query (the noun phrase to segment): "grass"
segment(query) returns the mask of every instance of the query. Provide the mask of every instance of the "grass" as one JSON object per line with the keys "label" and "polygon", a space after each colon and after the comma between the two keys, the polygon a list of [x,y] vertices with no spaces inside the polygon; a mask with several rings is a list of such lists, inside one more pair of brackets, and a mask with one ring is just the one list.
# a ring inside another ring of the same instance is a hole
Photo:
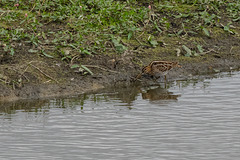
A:
{"label": "grass", "polygon": [[[45,56],[49,58],[58,57],[65,61],[70,61],[76,57],[81,57],[98,54],[113,53],[120,54],[129,49],[127,44],[128,40],[133,40],[142,45],[149,45],[156,48],[160,43],[158,37],[163,36],[170,36],[184,38],[191,36],[200,36],[212,37],[215,32],[211,32],[211,28],[219,28],[228,34],[237,34],[231,26],[240,22],[240,2],[237,0],[195,0],[193,1],[187,0],[152,1],[134,0],[121,1],[111,0],[33,0],[29,1],[23,0],[18,1],[12,0],[1,0],[0,5],[0,44],[3,48],[0,55],[14,55],[19,52],[19,47],[16,47],[16,43],[26,44],[28,53],[36,53]],[[196,51],[191,55],[188,47],[184,45],[183,49],[187,52],[186,56],[198,55]],[[200,52],[202,46],[197,45]]]}

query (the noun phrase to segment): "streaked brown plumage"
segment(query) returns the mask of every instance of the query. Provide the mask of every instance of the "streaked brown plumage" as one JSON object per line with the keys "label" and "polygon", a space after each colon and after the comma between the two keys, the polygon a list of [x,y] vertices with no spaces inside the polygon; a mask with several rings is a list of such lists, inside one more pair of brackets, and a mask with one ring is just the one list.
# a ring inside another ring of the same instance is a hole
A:
{"label": "streaked brown plumage", "polygon": [[161,74],[165,76],[165,81],[166,79],[166,75],[172,68],[177,67],[181,68],[181,67],[178,63],[178,62],[162,61],[153,61],[147,66],[146,66],[143,68],[141,73],[137,76],[135,80],[140,79],[143,74],[147,74],[153,76],[157,78],[158,77],[157,75]]}

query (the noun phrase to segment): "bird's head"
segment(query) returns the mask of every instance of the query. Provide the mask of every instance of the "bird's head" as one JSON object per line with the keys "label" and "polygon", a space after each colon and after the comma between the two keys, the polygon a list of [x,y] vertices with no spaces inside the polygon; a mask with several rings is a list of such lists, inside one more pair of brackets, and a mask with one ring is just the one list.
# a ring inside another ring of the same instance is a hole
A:
{"label": "bird's head", "polygon": [[149,73],[151,70],[151,66],[146,66],[142,69],[142,73]]}

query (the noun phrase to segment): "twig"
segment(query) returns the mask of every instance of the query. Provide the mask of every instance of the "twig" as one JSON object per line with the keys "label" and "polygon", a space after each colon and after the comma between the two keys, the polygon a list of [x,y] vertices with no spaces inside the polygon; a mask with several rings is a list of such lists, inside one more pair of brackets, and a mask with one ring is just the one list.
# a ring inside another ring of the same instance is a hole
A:
{"label": "twig", "polygon": [[140,45],[142,45],[142,44],[137,37],[135,38]]}
{"label": "twig", "polygon": [[84,66],[92,68],[90,67],[95,68],[97,68],[102,70],[107,71],[114,73],[119,73],[121,72],[111,70],[109,69],[104,68],[99,66],[93,65],[82,65]]}
{"label": "twig", "polygon": [[79,57],[77,55],[73,57],[70,62],[70,65],[72,65],[75,58]]}
{"label": "twig", "polygon": [[108,43],[112,48],[110,49],[113,49],[116,53],[116,50],[114,46],[110,41],[107,41],[104,43],[105,47]]}
{"label": "twig", "polygon": [[4,82],[5,84],[9,84],[10,82],[4,79],[1,79],[0,77],[0,81]]}
{"label": "twig", "polygon": [[230,53],[231,56],[232,54],[232,52],[233,46],[231,46]]}
{"label": "twig", "polygon": [[28,82],[31,81],[27,78],[28,77],[23,74],[27,71],[27,70],[29,67],[29,66],[28,64],[24,71],[20,74],[20,78],[21,76],[25,76],[24,77]]}
{"label": "twig", "polygon": [[31,12],[32,12],[36,5],[36,3],[35,3],[30,11]]}
{"label": "twig", "polygon": [[[144,30],[137,38],[140,38],[145,32]],[[144,26],[143,31],[145,28]]]}
{"label": "twig", "polygon": [[53,80],[57,83],[59,83],[59,82],[47,74],[45,73],[37,67],[33,65],[30,63],[28,64],[33,67],[43,74],[44,75],[49,78]]}
{"label": "twig", "polygon": [[[28,77],[23,74],[27,71],[27,70],[29,67],[28,65],[23,72],[19,75],[20,79],[22,76],[29,82],[30,81],[29,78],[26,78]],[[10,68],[17,73],[18,73],[20,72],[16,69],[14,68]]]}
{"label": "twig", "polygon": [[205,52],[199,53],[200,55],[204,55],[211,52],[219,53],[213,49],[211,49]]}

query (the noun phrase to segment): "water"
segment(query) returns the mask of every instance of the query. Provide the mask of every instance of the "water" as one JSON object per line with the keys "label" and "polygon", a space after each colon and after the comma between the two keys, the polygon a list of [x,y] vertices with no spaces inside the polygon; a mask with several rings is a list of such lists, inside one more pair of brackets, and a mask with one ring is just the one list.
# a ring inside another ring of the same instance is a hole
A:
{"label": "water", "polygon": [[174,82],[168,85],[166,90],[163,85],[157,86],[145,86],[147,87],[134,86],[130,88],[115,88],[101,91],[100,93],[80,95],[74,98],[19,102],[15,104],[1,104],[0,115],[0,160],[17,159],[39,159],[43,160],[48,159],[79,159],[83,160],[94,159],[112,159],[116,160],[129,159],[174,160],[237,160],[240,156],[240,78],[240,72],[235,72],[231,74],[225,73],[216,75],[213,78]]}

